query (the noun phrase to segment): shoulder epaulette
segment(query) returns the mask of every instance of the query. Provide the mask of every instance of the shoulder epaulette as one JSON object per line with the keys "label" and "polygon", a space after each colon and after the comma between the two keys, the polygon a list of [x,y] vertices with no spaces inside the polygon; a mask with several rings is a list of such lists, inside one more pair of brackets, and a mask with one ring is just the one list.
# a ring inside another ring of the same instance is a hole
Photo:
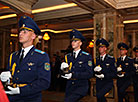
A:
{"label": "shoulder epaulette", "polygon": [[16,51],[10,54],[15,55],[13,54],[17,55],[19,52],[20,51]]}
{"label": "shoulder epaulette", "polygon": [[33,51],[40,53],[41,54],[45,54],[45,52],[37,49],[36,49]]}
{"label": "shoulder epaulette", "polygon": [[89,55],[89,53],[82,51],[83,54],[88,55]]}
{"label": "shoulder epaulette", "polygon": [[133,59],[130,57],[128,57],[128,59]]}
{"label": "shoulder epaulette", "polygon": [[115,58],[112,56],[108,55],[109,58]]}

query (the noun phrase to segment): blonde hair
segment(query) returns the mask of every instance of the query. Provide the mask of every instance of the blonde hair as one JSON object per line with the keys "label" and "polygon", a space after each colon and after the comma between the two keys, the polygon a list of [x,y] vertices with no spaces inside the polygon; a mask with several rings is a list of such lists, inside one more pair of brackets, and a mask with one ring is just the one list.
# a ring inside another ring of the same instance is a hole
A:
{"label": "blonde hair", "polygon": [[39,39],[37,35],[36,34],[36,38],[34,40],[33,45],[36,46],[39,41]]}

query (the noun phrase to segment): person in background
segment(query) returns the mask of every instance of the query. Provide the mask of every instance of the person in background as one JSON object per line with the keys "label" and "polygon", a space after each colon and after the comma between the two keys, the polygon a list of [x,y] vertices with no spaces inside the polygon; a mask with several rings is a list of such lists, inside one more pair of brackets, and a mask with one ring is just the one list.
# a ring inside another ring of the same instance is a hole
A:
{"label": "person in background", "polygon": [[135,58],[133,60],[133,65],[135,69],[135,72],[133,76],[133,82],[134,90],[135,102],[138,102],[138,46],[135,46],[133,49],[133,50],[135,53]]}
{"label": "person in background", "polygon": [[26,16],[21,16],[20,20],[19,21],[19,41],[22,45],[22,48],[18,51],[15,52],[10,55],[9,60],[8,67],[8,71],[4,72],[1,73],[1,81],[6,81],[10,79],[12,79],[12,81],[10,80],[11,85],[7,87],[9,89],[5,91],[8,95],[10,102],[42,102],[42,98],[41,91],[44,90],[48,89],[48,88],[50,84],[50,78],[51,74],[50,69],[49,57],[48,54],[35,48],[34,43],[36,44],[35,40],[36,41],[38,41],[37,36],[41,34],[40,30],[35,22],[30,17]]}
{"label": "person in background", "polygon": [[90,78],[91,78],[93,74],[92,67],[92,58],[90,54],[85,52],[81,50],[81,47],[82,43],[85,39],[82,34],[78,31],[74,29],[70,32],[70,35],[71,43],[73,50],[73,52],[69,53],[66,55],[65,56],[65,63],[64,61],[61,65],[61,70],[65,70],[63,69],[68,68],[68,73],[60,76],[67,79],[68,79],[67,82],[65,96],[65,102],[79,102],[80,99],[84,97],[87,93],[89,88],[89,84],[88,82]]}
{"label": "person in background", "polygon": [[117,77],[116,76],[117,70],[116,72],[115,62],[115,58],[111,56],[108,53],[107,55],[107,51],[109,44],[104,38],[100,38],[96,40],[96,47],[97,45],[99,50],[100,56],[97,57],[95,61],[94,59],[94,64],[93,62],[95,69],[94,67],[94,72],[96,79],[96,92],[97,102],[107,102],[106,97],[109,93],[109,92],[113,87],[113,78]]}
{"label": "person in background", "polygon": [[123,102],[124,98],[126,102],[127,101],[128,101],[126,97],[126,89],[130,86],[131,82],[132,75],[133,69],[133,61],[129,56],[128,58],[127,53],[129,48],[125,43],[121,42],[122,43],[119,43],[117,47],[118,47],[119,50],[120,48],[120,56],[121,57],[117,58],[117,76],[118,76],[117,80],[118,96],[118,102]]}

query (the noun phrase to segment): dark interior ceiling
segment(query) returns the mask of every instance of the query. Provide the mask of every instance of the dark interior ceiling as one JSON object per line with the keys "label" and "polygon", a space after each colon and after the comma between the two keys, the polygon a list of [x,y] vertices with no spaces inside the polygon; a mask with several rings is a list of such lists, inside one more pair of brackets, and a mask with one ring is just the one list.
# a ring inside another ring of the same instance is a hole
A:
{"label": "dark interior ceiling", "polygon": [[[62,1],[63,5],[65,3],[73,3],[71,2],[78,4],[78,6],[86,10],[87,11],[89,11],[89,13],[76,15],[64,17],[53,18],[44,20],[40,20],[36,21],[38,25],[40,25],[41,28],[45,28],[46,26],[50,29],[57,30],[68,29],[73,27],[78,28],[82,28],[93,27],[93,17],[94,13],[99,12],[99,11],[103,12],[111,10],[115,10],[115,8],[114,8],[103,0],[65,0],[58,0],[60,1],[55,0],[49,2],[51,3],[53,2],[53,5],[57,3],[54,2],[60,2]],[[130,7],[132,8],[119,9],[118,11],[123,15],[124,19],[125,20],[134,19],[138,19],[138,7]],[[17,15],[18,13],[17,11],[12,9],[13,8],[8,8],[8,6],[1,2],[0,3],[0,16],[10,14],[16,13]],[[17,0],[28,4],[32,6],[33,9],[38,8],[38,6],[41,6],[40,4],[37,6],[37,2],[38,3],[41,1],[42,1],[41,4],[43,4],[43,2],[47,3],[48,1],[43,0]],[[15,20],[14,24],[13,24],[8,27],[13,27],[11,28],[17,27],[17,22],[16,18],[11,18],[11,20]],[[2,21],[5,22],[9,20],[7,19],[5,20]],[[3,29],[7,28],[7,26],[4,26]],[[126,24],[129,25],[134,25],[132,24]],[[137,26],[134,28],[137,29]],[[52,11],[53,13],[56,11]],[[47,6],[49,5],[48,3]],[[42,5],[43,6],[44,8],[44,5]],[[43,14],[45,13],[40,13]],[[34,16],[35,18],[35,13]],[[138,23],[134,24],[135,25]],[[83,23],[80,23],[81,22]]]}

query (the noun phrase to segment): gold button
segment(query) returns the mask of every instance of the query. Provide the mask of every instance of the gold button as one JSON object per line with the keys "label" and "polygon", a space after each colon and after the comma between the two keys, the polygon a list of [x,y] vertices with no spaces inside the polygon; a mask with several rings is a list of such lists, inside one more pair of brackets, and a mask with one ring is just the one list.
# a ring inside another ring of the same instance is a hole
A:
{"label": "gold button", "polygon": [[27,69],[30,70],[31,70],[31,68]]}
{"label": "gold button", "polygon": [[74,82],[71,83],[74,84]]}
{"label": "gold button", "polygon": [[16,78],[17,81],[19,78]]}
{"label": "gold button", "polygon": [[17,70],[17,74],[18,73],[21,71]]}

